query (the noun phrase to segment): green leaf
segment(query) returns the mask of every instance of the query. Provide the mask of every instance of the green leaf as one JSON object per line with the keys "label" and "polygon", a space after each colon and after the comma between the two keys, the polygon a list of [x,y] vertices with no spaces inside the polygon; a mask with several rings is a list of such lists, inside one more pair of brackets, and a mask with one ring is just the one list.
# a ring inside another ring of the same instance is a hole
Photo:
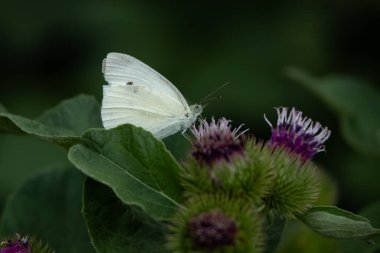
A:
{"label": "green leaf", "polygon": [[115,253],[134,252],[138,253],[142,252],[159,253],[167,252],[165,247],[164,224],[158,222],[151,218],[140,209],[131,206],[125,205],[118,199],[110,188],[91,179],[87,179],[85,184],[84,193],[83,211],[87,224],[89,233],[93,244],[99,253]]}
{"label": "green leaf", "polygon": [[[297,220],[288,220],[286,225],[286,229],[284,230],[282,239],[280,244],[276,252],[280,253],[285,252],[296,252],[319,253],[324,252],[337,253],[341,252],[347,253],[344,251],[340,251],[340,243],[344,241],[340,240],[336,240],[329,238],[324,237],[314,232]],[[357,242],[362,242],[361,240]],[[355,252],[357,253],[361,251]]]}
{"label": "green leaf", "polygon": [[43,140],[55,143],[67,149],[72,145],[80,142],[80,137],[88,128],[95,127],[101,127],[100,107],[96,100],[91,96],[83,95],[79,95],[71,99],[65,100],[53,108],[45,112],[40,116],[33,120],[9,113],[4,108],[0,108],[0,132],[35,136]]}
{"label": "green leaf", "polygon": [[189,152],[191,148],[191,144],[189,142],[181,133],[177,133],[177,134],[172,135],[162,140],[167,148],[171,153],[178,161],[182,161],[186,159],[189,154]]}
{"label": "green leaf", "polygon": [[5,107],[1,104],[0,105],[0,114],[2,112],[6,112],[7,111]]}
{"label": "green leaf", "polygon": [[50,247],[58,252],[83,252],[90,253],[95,252],[90,243],[83,217],[81,213],[83,180],[84,176],[72,167],[68,167],[55,166],[50,169],[35,174],[24,182],[19,189],[10,195],[5,207],[2,217],[0,227],[0,233],[4,236],[18,233],[35,237],[49,244]]}
{"label": "green leaf", "polygon": [[360,211],[360,215],[370,219],[373,224],[378,227],[380,227],[380,215],[379,217],[380,209],[380,200],[377,201],[367,206]]}
{"label": "green leaf", "polygon": [[265,253],[270,253],[275,252],[281,240],[282,235],[285,227],[286,225],[286,219],[283,218],[278,215],[272,213],[268,215],[267,220],[266,228],[265,229],[267,237]]}
{"label": "green leaf", "polygon": [[298,217],[301,221],[311,229],[316,232],[323,236],[336,239],[361,239],[369,241],[376,237],[380,236],[380,230],[375,228],[371,225],[369,220],[366,218],[338,208],[331,206],[317,206],[312,208],[304,214]]}
{"label": "green leaf", "polygon": [[146,131],[141,128],[137,128],[131,125],[124,125],[110,130],[98,129],[89,130],[83,137],[83,143],[73,146],[69,151],[69,160],[79,169],[90,177],[109,186],[124,204],[138,206],[154,218],[161,219],[167,219],[179,207],[182,200],[182,192],[178,175],[180,169],[178,164],[172,156],[166,149],[162,142],[154,138],[152,134]]}
{"label": "green leaf", "polygon": [[289,77],[310,90],[317,95],[336,112],[340,119],[342,132],[344,138],[353,148],[366,154],[380,156],[380,117],[379,113],[380,103],[380,92],[371,86],[374,86],[361,80],[343,76],[329,76],[321,78],[316,78],[296,68],[289,68],[286,73]]}
{"label": "green leaf", "polygon": [[[372,245],[369,244],[361,241],[345,241],[343,242],[342,243],[343,249],[345,253],[358,253],[356,252],[374,253],[379,252],[380,248],[380,244]],[[380,227],[380,215],[379,217],[380,209],[380,201],[377,201],[366,207],[362,210],[360,211],[360,215],[370,219],[372,224],[377,227]]]}
{"label": "green leaf", "polygon": [[[367,154],[380,156],[380,115],[368,115],[363,112],[362,114],[348,115],[342,118],[341,126],[341,130],[343,135],[345,139],[350,145],[358,150],[365,152]],[[380,104],[379,107],[380,111]]]}

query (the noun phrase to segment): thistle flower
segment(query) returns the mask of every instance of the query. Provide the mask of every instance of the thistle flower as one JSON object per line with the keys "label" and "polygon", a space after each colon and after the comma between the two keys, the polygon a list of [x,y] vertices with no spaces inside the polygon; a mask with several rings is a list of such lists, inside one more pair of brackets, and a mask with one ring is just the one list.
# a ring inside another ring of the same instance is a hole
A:
{"label": "thistle flower", "polygon": [[31,253],[31,251],[29,243],[26,237],[20,237],[17,233],[17,237],[16,238],[11,240],[7,240],[6,242],[2,242],[0,248],[0,253]]}
{"label": "thistle flower", "polygon": [[0,244],[0,253],[53,253],[54,251],[48,248],[49,247],[40,241],[38,241],[34,238],[29,239],[25,236],[26,237],[22,237],[18,234],[17,234],[11,238],[7,239]]}
{"label": "thistle flower", "polygon": [[317,153],[325,150],[323,143],[330,137],[331,132],[327,127],[323,127],[319,122],[313,122],[310,118],[303,116],[301,111],[298,111],[294,108],[288,113],[289,108],[283,107],[276,108],[278,116],[277,124],[275,128],[264,115],[266,122],[270,125],[272,134],[271,136],[270,143],[273,147],[283,147],[292,153],[299,155],[304,161],[309,160]]}
{"label": "thistle flower", "polygon": [[199,163],[211,166],[220,161],[230,161],[235,156],[243,154],[246,140],[244,134],[248,129],[238,133],[243,125],[240,125],[239,127],[232,130],[230,125],[230,121],[225,118],[221,118],[217,122],[213,117],[210,124],[205,120],[200,120],[200,124],[198,128],[194,125],[191,130],[196,139],[193,143],[192,150],[192,155]]}

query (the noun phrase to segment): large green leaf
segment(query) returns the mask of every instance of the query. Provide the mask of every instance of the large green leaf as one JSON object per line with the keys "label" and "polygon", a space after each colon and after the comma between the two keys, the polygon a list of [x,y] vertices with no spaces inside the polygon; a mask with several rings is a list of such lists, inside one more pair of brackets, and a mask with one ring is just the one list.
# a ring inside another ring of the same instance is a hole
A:
{"label": "large green leaf", "polygon": [[335,111],[340,119],[342,132],[343,136],[352,147],[366,154],[380,156],[380,116],[379,112],[380,104],[380,92],[364,81],[344,76],[329,76],[321,78],[316,78],[296,68],[289,68],[287,71],[288,76],[313,92],[317,95]]}
{"label": "large green leaf", "polygon": [[162,253],[167,252],[165,247],[164,228],[164,224],[158,222],[150,217],[138,208],[125,205],[118,199],[110,188],[91,179],[87,179],[85,184],[84,193],[83,211],[87,224],[89,233],[93,244],[99,253],[122,253],[126,252],[133,253],[147,252],[154,253]]}
{"label": "large green leaf", "polygon": [[75,145],[69,151],[69,160],[79,169],[90,177],[109,186],[124,204],[138,206],[154,218],[161,219],[167,219],[177,209],[182,201],[182,193],[178,176],[179,170],[179,166],[173,157],[166,149],[162,142],[154,138],[152,134],[146,131],[141,128],[137,128],[131,125],[124,125],[110,130],[98,129],[92,129],[85,133],[82,144]]}
{"label": "large green leaf", "polygon": [[312,253],[330,252],[331,253],[344,253],[339,250],[340,246],[341,240],[336,240],[329,238],[321,236],[311,230],[299,221],[295,220],[288,220],[286,225],[286,229],[284,230],[282,239],[280,244],[276,252],[277,253],[291,252]]}
{"label": "large green leaf", "polygon": [[176,159],[177,161],[181,161],[185,160],[188,156],[190,152],[191,147],[191,143],[180,133],[175,134],[168,137],[163,140],[164,143],[167,148]]}
{"label": "large green leaf", "polygon": [[[345,253],[355,253],[359,252],[368,253],[375,253],[380,251],[380,244],[373,245],[360,241],[343,241],[342,244]],[[380,201],[377,201],[366,207],[362,210],[360,211],[360,215],[370,219],[372,224],[377,227],[380,227],[380,215],[379,217],[380,209]]]}
{"label": "large green leaf", "polygon": [[301,216],[298,217],[301,221],[311,229],[319,234],[330,238],[339,239],[362,239],[368,241],[370,241],[380,236],[380,229],[377,229],[372,226],[369,220],[363,217],[344,210],[340,209],[336,207],[328,206],[317,206],[312,208],[307,212]]}
{"label": "large green leaf", "polygon": [[1,104],[0,105],[0,113],[3,112],[7,112],[6,108]]}
{"label": "large green leaf", "polygon": [[64,101],[53,108],[47,111],[37,118],[33,120],[27,118],[12,114],[6,111],[4,107],[0,108],[0,132],[2,132],[35,136],[46,141],[53,142],[65,148],[67,148],[80,141],[80,137],[88,128],[95,127],[101,127],[100,106],[93,96],[79,95],[75,97]]}
{"label": "large green leaf", "polygon": [[19,189],[9,196],[2,217],[0,227],[0,232],[2,236],[18,233],[25,235],[32,235],[48,243],[58,253],[71,253],[84,252],[89,253],[94,252],[89,239],[83,217],[81,213],[82,199],[82,192],[84,176],[71,166],[67,168],[59,166],[55,166],[48,170],[43,171],[34,175],[24,182]]}

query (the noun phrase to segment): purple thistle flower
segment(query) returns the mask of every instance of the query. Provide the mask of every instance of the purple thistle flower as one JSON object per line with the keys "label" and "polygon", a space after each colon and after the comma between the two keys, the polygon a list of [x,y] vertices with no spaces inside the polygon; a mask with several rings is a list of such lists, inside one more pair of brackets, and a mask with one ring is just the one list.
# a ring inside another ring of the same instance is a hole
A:
{"label": "purple thistle flower", "polygon": [[210,249],[214,249],[225,246],[233,245],[235,241],[235,237],[238,231],[235,221],[227,216],[220,210],[213,210],[208,212],[202,213],[192,218],[189,223],[189,229],[190,235],[194,244],[197,248]]}
{"label": "purple thistle flower", "polygon": [[26,237],[21,238],[18,234],[17,237],[17,239],[11,240],[6,241],[8,242],[2,242],[0,248],[0,253],[30,253],[30,247],[27,239],[26,238]]}
{"label": "purple thistle flower", "polygon": [[225,118],[221,118],[216,122],[213,117],[210,123],[205,120],[199,120],[201,125],[197,128],[194,124],[191,130],[196,139],[193,143],[192,148],[192,155],[198,162],[207,164],[211,166],[216,162],[223,160],[228,161],[235,155],[243,154],[246,140],[244,133],[249,130],[247,129],[239,133],[240,130],[243,125],[241,125],[237,128],[231,130],[230,121]]}
{"label": "purple thistle flower", "polygon": [[294,107],[288,114],[288,108],[284,107],[275,108],[278,115],[277,126],[274,128],[264,114],[265,119],[270,126],[272,135],[271,134],[270,144],[275,147],[284,147],[291,152],[297,154],[305,161],[310,159],[317,153],[325,150],[325,146],[323,144],[330,136],[331,132],[327,127],[323,127],[319,122],[313,122],[310,118],[303,116],[301,111],[297,111]]}

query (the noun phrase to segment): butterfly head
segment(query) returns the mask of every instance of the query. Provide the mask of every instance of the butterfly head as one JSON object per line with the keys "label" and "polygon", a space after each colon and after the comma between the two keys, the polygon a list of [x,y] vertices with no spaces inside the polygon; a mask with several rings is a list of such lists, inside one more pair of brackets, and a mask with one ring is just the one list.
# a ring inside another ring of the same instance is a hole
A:
{"label": "butterfly head", "polygon": [[185,129],[190,127],[196,120],[201,114],[203,110],[203,106],[199,104],[195,104],[190,106],[190,112],[185,114],[186,118],[185,122],[184,120],[184,124],[183,128]]}
{"label": "butterfly head", "polygon": [[190,107],[192,116],[195,118],[197,118],[203,111],[203,106],[199,104],[195,104],[191,106]]}
{"label": "butterfly head", "polygon": [[191,106],[190,107],[190,112],[186,112],[185,117],[187,118],[183,119],[183,124],[181,125],[181,129],[184,130],[191,127],[191,126],[201,114],[203,110],[203,106],[199,104],[195,104]]}

